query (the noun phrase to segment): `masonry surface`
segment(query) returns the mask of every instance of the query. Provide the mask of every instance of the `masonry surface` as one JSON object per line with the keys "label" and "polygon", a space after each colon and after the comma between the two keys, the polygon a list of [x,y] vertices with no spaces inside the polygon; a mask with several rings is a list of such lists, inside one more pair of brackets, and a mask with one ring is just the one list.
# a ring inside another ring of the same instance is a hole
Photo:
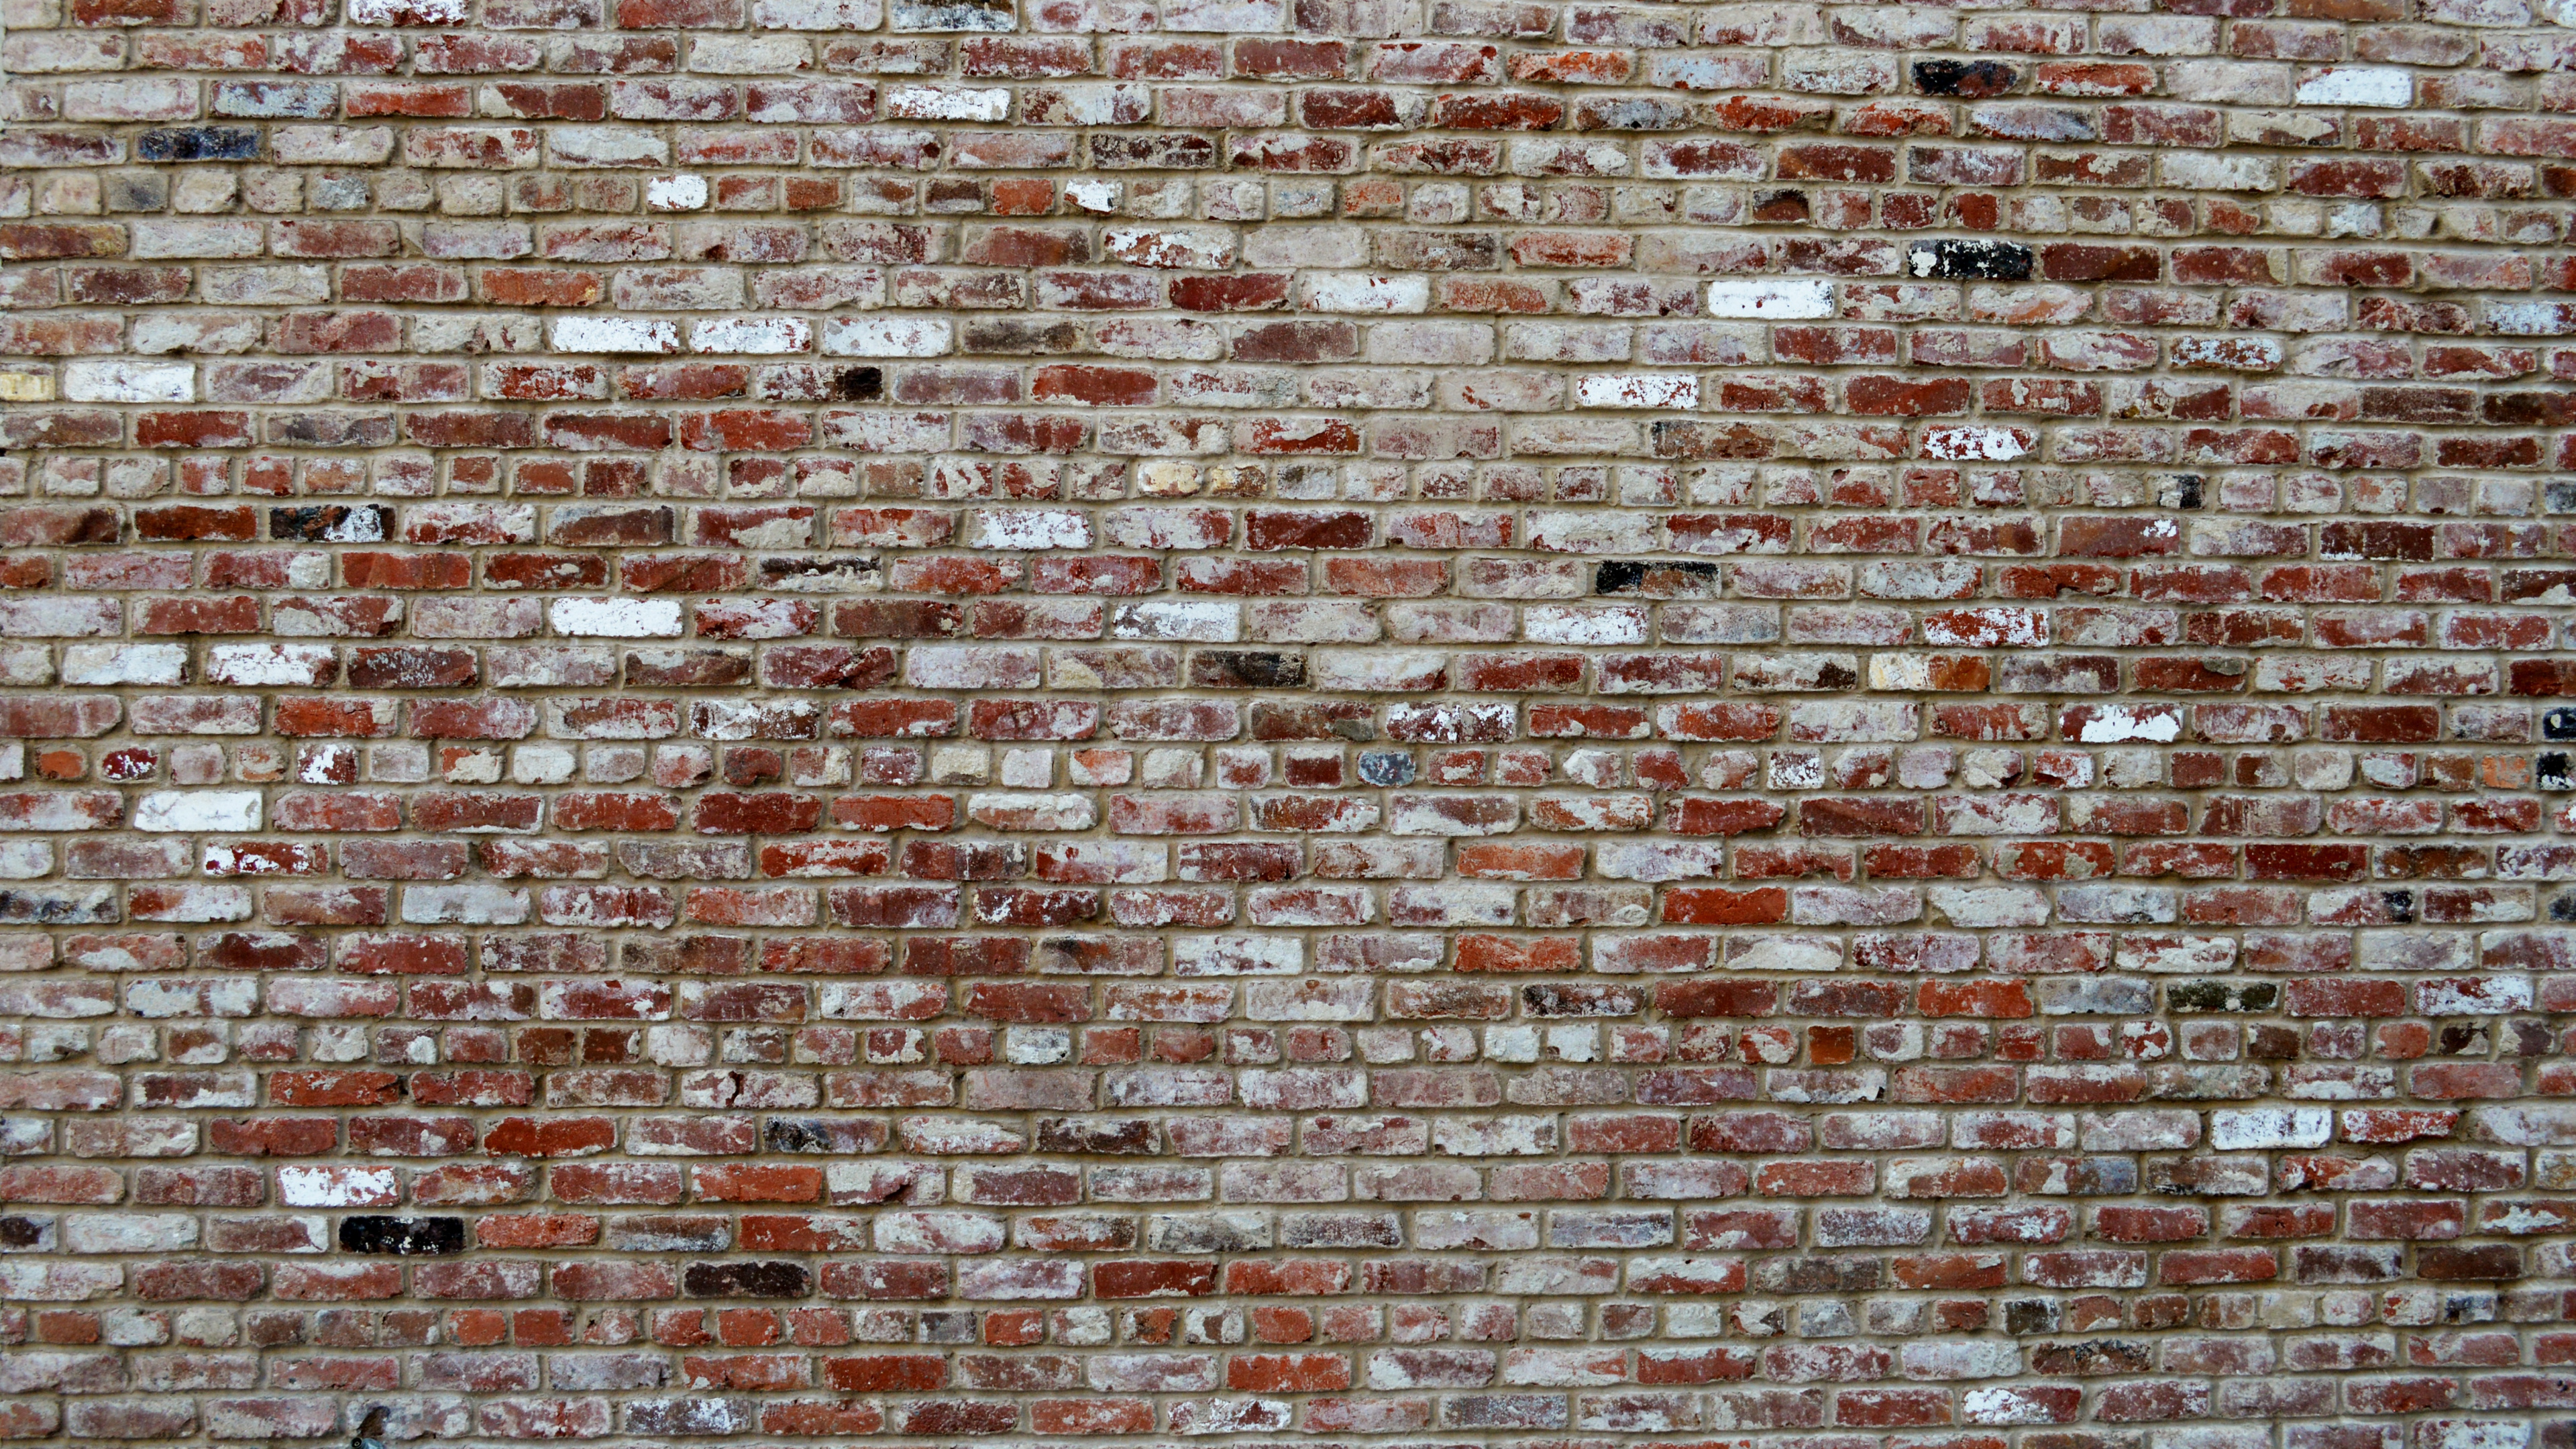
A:
{"label": "masonry surface", "polygon": [[1320,1444],[1536,1449],[2576,1449],[2576,0],[2105,0],[2096,4],[1663,6],[1447,0],[6,0],[0,239],[0,1438],[31,1445]]}

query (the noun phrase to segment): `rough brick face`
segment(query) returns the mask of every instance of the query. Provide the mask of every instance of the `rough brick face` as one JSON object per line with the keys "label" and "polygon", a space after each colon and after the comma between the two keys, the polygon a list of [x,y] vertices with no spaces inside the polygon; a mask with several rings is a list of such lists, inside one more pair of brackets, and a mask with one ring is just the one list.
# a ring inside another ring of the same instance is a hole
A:
{"label": "rough brick face", "polygon": [[35,1444],[1374,1443],[1538,1449],[2576,1449],[2576,875],[2576,0],[2098,0],[2026,7],[1345,0],[5,0],[0,147],[0,1440]]}

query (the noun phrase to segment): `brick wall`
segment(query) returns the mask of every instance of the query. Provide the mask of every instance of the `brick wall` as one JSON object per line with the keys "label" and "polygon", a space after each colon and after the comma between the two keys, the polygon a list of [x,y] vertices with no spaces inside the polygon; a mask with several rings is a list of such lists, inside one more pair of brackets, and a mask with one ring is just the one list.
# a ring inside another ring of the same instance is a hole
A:
{"label": "brick wall", "polygon": [[2047,8],[1413,0],[64,0],[59,0],[7,0],[0,238],[0,1438],[68,1445],[806,1441],[2044,1449],[2572,1449],[2576,1435],[2576,745],[2576,2],[2560,0],[2112,0]]}

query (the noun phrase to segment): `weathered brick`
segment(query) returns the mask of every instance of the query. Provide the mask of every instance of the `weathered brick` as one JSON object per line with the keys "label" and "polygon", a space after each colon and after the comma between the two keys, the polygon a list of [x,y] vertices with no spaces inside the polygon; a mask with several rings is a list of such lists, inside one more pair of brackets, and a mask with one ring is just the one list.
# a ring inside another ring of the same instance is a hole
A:
{"label": "weathered brick", "polygon": [[1159,8],[942,0],[78,0],[11,13],[12,124],[0,155],[0,915],[0,1437],[106,1443],[811,1438],[1419,1439],[2183,1442],[2565,1449],[2576,1033],[2576,655],[2576,439],[2570,16],[2505,0],[2199,0],[2054,13],[1182,0]]}

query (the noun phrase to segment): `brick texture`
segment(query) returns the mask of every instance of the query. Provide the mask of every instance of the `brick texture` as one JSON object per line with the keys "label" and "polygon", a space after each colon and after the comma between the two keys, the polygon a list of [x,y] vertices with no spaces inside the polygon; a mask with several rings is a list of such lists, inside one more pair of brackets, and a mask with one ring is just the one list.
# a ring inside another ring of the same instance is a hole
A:
{"label": "brick texture", "polygon": [[0,238],[0,1440],[63,1445],[1260,1443],[1606,1449],[2576,1449],[2576,429],[2576,0],[2076,0],[1927,6],[1334,0],[7,0]]}

